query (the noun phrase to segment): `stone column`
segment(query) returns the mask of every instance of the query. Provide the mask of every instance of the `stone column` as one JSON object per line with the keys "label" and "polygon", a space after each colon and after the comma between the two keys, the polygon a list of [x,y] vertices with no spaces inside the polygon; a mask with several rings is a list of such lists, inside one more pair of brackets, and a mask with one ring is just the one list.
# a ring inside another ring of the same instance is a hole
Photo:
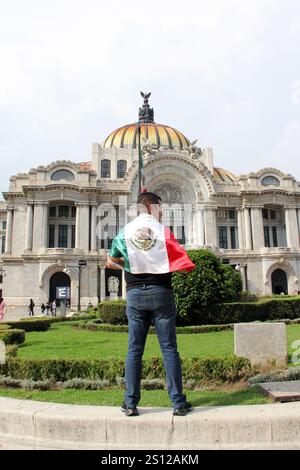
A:
{"label": "stone column", "polygon": [[45,247],[45,202],[37,202],[34,204],[33,225],[33,232],[32,241],[33,251],[37,251],[41,248]]}
{"label": "stone column", "polygon": [[286,207],[285,210],[286,231],[287,241],[287,246],[292,249],[299,249],[299,237],[298,222],[297,217],[296,208],[292,207]]}
{"label": "stone column", "polygon": [[76,203],[76,218],[75,241],[75,248],[80,249],[87,253],[88,253],[89,249],[90,229],[90,206],[88,202],[82,202]]}
{"label": "stone column", "polygon": [[101,268],[100,271],[100,300],[102,301],[106,300],[106,293],[105,276],[105,268]]}
{"label": "stone column", "polygon": [[197,204],[194,210],[193,215],[193,244],[195,245],[204,246],[204,223],[203,212],[203,208],[201,207]]}
{"label": "stone column", "polygon": [[78,249],[80,248],[80,207],[77,203],[76,205],[76,218],[75,235],[75,248]]}
{"label": "stone column", "polygon": [[199,239],[199,244],[200,246],[204,246],[205,244],[205,239],[204,220],[204,211],[202,207],[198,209],[198,216],[199,232],[198,241]]}
{"label": "stone column", "polygon": [[185,209],[184,213],[184,217],[185,237],[185,243],[188,247],[192,246],[193,242],[193,212],[192,205],[187,203]]}
{"label": "stone column", "polygon": [[96,221],[97,207],[94,203],[91,208],[91,251],[95,251],[94,252],[97,250],[96,241]]}
{"label": "stone column", "polygon": [[192,244],[193,246],[198,245],[198,230],[197,211],[195,207],[192,212]]}
{"label": "stone column", "polygon": [[26,251],[30,251],[32,250],[33,232],[33,204],[29,203],[27,206],[26,226],[25,241],[25,249]]}
{"label": "stone column", "polygon": [[204,212],[205,220],[205,243],[206,245],[216,247],[217,245],[217,236],[216,215],[216,209],[214,208],[206,208]]}
{"label": "stone column", "polygon": [[298,228],[299,240],[299,245],[300,243],[300,209],[295,210],[297,211]]}
{"label": "stone column", "polygon": [[260,206],[255,206],[251,208],[251,216],[252,234],[253,246],[253,250],[257,251],[264,247],[264,239],[263,226],[262,211],[262,207]]}
{"label": "stone column", "polygon": [[49,211],[49,207],[48,203],[45,203],[43,207],[44,208],[43,215],[43,229],[42,242],[42,246],[43,248],[47,248],[48,246],[48,221]]}
{"label": "stone column", "polygon": [[243,222],[243,210],[239,208],[237,210],[238,228],[238,237],[239,249],[242,250],[244,249],[245,245],[244,241],[245,241],[244,237]]}
{"label": "stone column", "polygon": [[251,228],[250,216],[249,212],[249,208],[244,206],[243,209],[244,220],[245,234],[245,248],[248,250],[252,250]]}
{"label": "stone column", "polygon": [[13,209],[11,208],[7,208],[7,218],[6,231],[5,250],[5,254],[11,254],[12,240],[12,235],[13,215]]}

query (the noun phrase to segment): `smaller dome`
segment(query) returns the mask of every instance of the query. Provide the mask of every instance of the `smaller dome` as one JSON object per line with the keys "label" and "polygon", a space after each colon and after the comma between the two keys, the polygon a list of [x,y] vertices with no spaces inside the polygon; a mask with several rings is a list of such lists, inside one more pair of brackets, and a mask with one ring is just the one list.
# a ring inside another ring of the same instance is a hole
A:
{"label": "smaller dome", "polygon": [[229,183],[237,181],[238,178],[233,174],[227,170],[225,170],[221,168],[214,167],[213,176],[215,181],[218,182],[227,182]]}

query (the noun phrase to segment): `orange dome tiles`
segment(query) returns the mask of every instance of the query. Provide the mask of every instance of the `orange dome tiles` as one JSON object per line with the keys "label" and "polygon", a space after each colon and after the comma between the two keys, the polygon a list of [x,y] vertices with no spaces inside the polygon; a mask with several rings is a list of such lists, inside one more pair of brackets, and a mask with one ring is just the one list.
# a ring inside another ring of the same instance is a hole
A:
{"label": "orange dome tiles", "polygon": [[[152,123],[143,123],[141,126],[141,143],[143,143],[143,138],[149,139],[151,144],[158,147],[174,148],[177,147],[181,149],[188,148],[189,142],[187,138],[179,131],[171,127],[160,124]],[[109,148],[113,147],[122,148],[136,148],[138,141],[138,123],[127,125],[117,129],[108,136],[102,145],[103,148]]]}
{"label": "orange dome tiles", "polygon": [[237,181],[237,177],[227,170],[223,170],[225,169],[215,167],[213,172],[214,178],[217,182],[233,182]]}

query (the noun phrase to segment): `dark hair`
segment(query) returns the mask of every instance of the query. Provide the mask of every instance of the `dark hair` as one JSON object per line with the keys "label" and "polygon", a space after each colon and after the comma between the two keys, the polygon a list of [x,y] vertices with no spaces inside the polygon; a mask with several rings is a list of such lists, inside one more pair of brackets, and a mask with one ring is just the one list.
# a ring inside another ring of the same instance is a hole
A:
{"label": "dark hair", "polygon": [[0,305],[4,299],[1,297],[0,300]]}
{"label": "dark hair", "polygon": [[137,203],[142,205],[146,206],[150,204],[160,204],[161,202],[161,198],[157,195],[155,193],[149,192],[145,192],[143,193],[142,193],[138,196]]}

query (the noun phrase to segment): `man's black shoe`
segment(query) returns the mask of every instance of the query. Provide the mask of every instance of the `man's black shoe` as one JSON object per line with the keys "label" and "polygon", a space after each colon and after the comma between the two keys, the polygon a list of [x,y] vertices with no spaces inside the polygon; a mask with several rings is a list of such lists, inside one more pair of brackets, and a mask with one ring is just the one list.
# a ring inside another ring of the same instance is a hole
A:
{"label": "man's black shoe", "polygon": [[127,406],[127,405],[124,400],[121,409],[121,411],[125,413],[125,415],[129,417],[134,416],[138,416],[139,414],[139,413],[136,407],[131,407],[131,408]]}
{"label": "man's black shoe", "polygon": [[189,412],[193,411],[193,407],[191,403],[187,402],[186,403],[184,406],[185,407],[175,408],[174,407],[173,414],[175,416],[186,416]]}

